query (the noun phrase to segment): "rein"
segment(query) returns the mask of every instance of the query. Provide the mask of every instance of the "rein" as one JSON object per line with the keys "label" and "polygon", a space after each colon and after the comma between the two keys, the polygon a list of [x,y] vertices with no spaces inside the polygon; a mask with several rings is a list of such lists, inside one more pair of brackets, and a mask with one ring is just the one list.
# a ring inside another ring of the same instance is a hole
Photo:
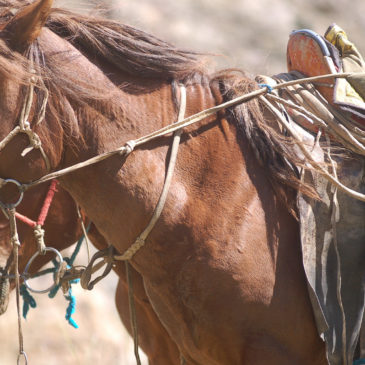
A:
{"label": "rein", "polygon": [[53,179],[61,177],[85,167],[95,164],[115,155],[119,154],[123,156],[127,156],[137,147],[158,138],[166,135],[180,129],[190,126],[214,114],[223,109],[240,104],[265,94],[273,90],[284,88],[293,85],[304,83],[310,83],[314,81],[330,78],[345,78],[351,76],[353,73],[340,73],[338,74],[330,74],[290,81],[275,85],[271,87],[265,87],[243,95],[226,102],[202,111],[183,119],[176,123],[170,124],[158,130],[134,140],[127,141],[124,145],[112,151],[107,152],[71,166],[48,174],[39,179],[29,183],[21,184],[20,191],[25,191],[29,188]]}

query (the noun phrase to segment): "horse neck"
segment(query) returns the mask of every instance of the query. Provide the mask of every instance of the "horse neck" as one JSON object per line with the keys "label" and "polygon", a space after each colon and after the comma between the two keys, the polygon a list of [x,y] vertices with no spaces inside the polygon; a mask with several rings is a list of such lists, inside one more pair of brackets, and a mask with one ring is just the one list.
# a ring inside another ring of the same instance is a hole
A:
{"label": "horse neck", "polygon": [[[209,251],[216,244],[208,245],[207,241],[233,244],[239,241],[245,214],[251,209],[266,219],[260,200],[274,202],[264,171],[258,165],[251,150],[245,145],[238,144],[236,125],[229,123],[223,118],[212,118],[184,131],[171,189],[161,217],[148,238],[147,243],[135,257],[133,262],[144,275],[158,275],[177,272],[181,261],[176,259],[193,255],[210,255]],[[61,182],[82,207],[104,237],[122,253],[130,246],[147,225],[158,200],[164,182],[167,159],[171,138],[165,136],[136,150],[125,161],[119,156],[64,177]],[[67,66],[97,88],[107,90],[113,97],[114,104],[102,99],[91,105],[70,103],[75,119],[73,128],[79,132],[77,147],[66,142],[64,163],[69,165],[120,146],[130,139],[134,139],[175,121],[177,112],[173,102],[171,86],[165,82],[147,81],[150,87],[134,92],[116,87],[123,79],[133,86],[133,77],[120,74],[108,77],[96,66],[80,55],[70,60]],[[210,87],[198,83],[187,86],[187,116],[214,105],[217,101],[213,96]],[[257,194],[257,190],[263,190],[264,197]],[[136,77],[136,84],[142,81]],[[157,263],[152,268],[151,262]]]}
{"label": "horse neck", "polygon": [[[171,136],[150,143],[137,150],[124,161],[118,156],[62,179],[61,182],[80,204],[104,236],[121,252],[125,251],[147,225],[160,194],[165,179],[166,159],[171,141]],[[171,85],[161,82],[153,85],[154,89],[147,92],[141,91],[137,93],[116,89],[114,83],[108,79],[95,66],[87,64],[80,67],[80,73],[87,71],[89,79],[106,90],[115,90],[117,105],[111,106],[102,101],[98,102],[98,111],[87,105],[74,106],[74,114],[78,116],[78,123],[76,127],[82,135],[83,143],[79,144],[76,152],[72,144],[67,147],[64,162],[68,165],[123,145],[127,140],[136,138],[158,129],[163,126],[175,122],[177,117],[177,109],[174,104]],[[180,154],[182,161],[181,167],[177,166],[175,176],[163,214],[156,228],[149,238],[148,251],[149,255],[140,255],[147,258],[152,254],[150,248],[158,248],[160,236],[173,234],[176,226],[180,222],[182,213],[190,198],[189,187],[184,185],[188,179],[197,186],[204,180],[204,162],[208,160],[201,157],[201,147],[205,144],[207,153],[214,153],[216,148],[207,143],[197,143],[198,139],[192,138],[189,142],[184,134]],[[188,96],[187,114],[191,114],[213,105],[215,101],[208,87],[193,85],[187,88]],[[122,79],[124,75],[119,74],[117,78]]]}
{"label": "horse neck", "polygon": [[[65,186],[82,206],[101,232],[120,252],[124,252],[133,242],[146,226],[157,203],[164,181],[171,136],[150,143],[135,151],[124,161],[119,157],[113,158],[109,161],[89,168],[76,174],[77,179],[66,177],[62,180]],[[171,86],[162,83],[154,92],[138,96],[121,91],[119,96],[122,107],[119,121],[105,121],[105,127],[91,128],[94,136],[84,144],[88,147],[76,157],[71,151],[69,163],[77,162],[85,152],[89,157],[123,145],[127,140],[136,138],[158,129],[163,126],[176,121],[177,114],[172,98]],[[163,214],[156,228],[149,238],[149,248],[157,249],[162,234],[166,237],[174,232],[176,224],[180,223],[181,216],[178,212],[182,211],[189,198],[188,187],[183,186],[187,178],[197,185],[201,183],[193,180],[203,180],[204,161],[201,157],[200,144],[192,143],[190,152],[184,135],[180,153],[184,166],[177,166],[174,179]],[[212,105],[214,101],[211,95],[202,86],[192,86],[188,88],[188,114],[194,113]],[[83,119],[81,129],[87,131],[87,121]],[[148,249],[148,255],[143,254],[143,260],[148,260],[152,251]],[[94,144],[93,151],[89,146],[92,139]],[[147,267],[142,262],[141,266]]]}

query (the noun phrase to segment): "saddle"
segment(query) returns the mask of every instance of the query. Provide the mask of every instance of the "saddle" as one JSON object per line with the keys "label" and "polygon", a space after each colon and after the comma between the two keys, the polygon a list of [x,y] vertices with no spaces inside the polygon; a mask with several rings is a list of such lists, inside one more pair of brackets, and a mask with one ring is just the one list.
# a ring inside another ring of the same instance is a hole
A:
{"label": "saddle", "polygon": [[343,112],[348,113],[359,123],[365,128],[365,63],[363,58],[360,53],[352,42],[350,42],[345,32],[338,25],[334,24],[327,29],[324,38],[313,31],[305,29],[291,32],[287,48],[287,66],[289,71],[297,71],[308,77],[345,72],[350,72],[354,74],[346,78],[327,79],[315,84],[315,87],[319,92],[329,103]]}

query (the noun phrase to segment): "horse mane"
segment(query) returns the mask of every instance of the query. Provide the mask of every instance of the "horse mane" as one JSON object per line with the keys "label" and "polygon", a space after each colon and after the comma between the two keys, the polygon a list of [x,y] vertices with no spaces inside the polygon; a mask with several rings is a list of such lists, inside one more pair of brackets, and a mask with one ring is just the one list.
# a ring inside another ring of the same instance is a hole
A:
{"label": "horse mane", "polygon": [[118,69],[130,75],[139,75],[144,78],[155,78],[168,80],[175,79],[183,79],[198,72],[202,72],[205,64],[196,52],[180,49],[145,32],[128,25],[122,24],[116,21],[95,17],[79,15],[63,9],[53,9],[46,24],[53,32],[69,41],[80,50],[87,53],[90,60],[90,53],[96,58],[102,59],[108,62]]}
{"label": "horse mane", "polygon": [[[294,147],[296,143],[291,137],[287,136],[275,129],[276,124],[274,116],[268,121],[267,116],[263,114],[265,107],[258,97],[237,105],[228,109],[228,118],[232,121],[238,124],[238,140],[242,140],[243,135],[244,141],[248,143],[257,161],[265,170],[272,187],[276,195],[284,204],[295,218],[297,217],[296,210],[296,193],[299,192],[307,196],[315,199],[319,198],[314,188],[300,179],[298,168],[304,167],[305,162],[294,153]],[[213,75],[211,83],[217,82],[221,85],[220,89],[225,101],[231,100],[237,97],[251,92],[258,89],[258,85],[256,81],[241,70],[234,69],[221,71]]]}
{"label": "horse mane", "polygon": [[[127,25],[123,25],[115,21],[77,14],[61,9],[53,9],[46,24],[49,29],[72,44],[92,62],[107,61],[115,68],[130,75],[167,82],[203,83],[211,86],[219,84],[220,93],[228,100],[258,88],[257,83],[241,71],[224,70],[208,76],[205,69],[205,62],[199,53],[179,49],[151,35]],[[293,142],[287,137],[282,136],[266,123],[263,114],[263,107],[257,98],[225,111],[238,125],[241,132],[250,145],[256,157],[268,172],[269,180],[280,199],[284,201],[291,211],[295,212],[293,194],[288,194],[287,187],[294,193],[299,190],[312,197],[316,196],[313,189],[300,181],[296,167],[303,163],[293,153]],[[71,72],[67,75],[57,74],[57,65],[41,65],[41,73],[51,85],[55,96],[60,99],[70,97],[77,102],[89,102],[98,103],[105,95],[105,91],[98,91],[90,88],[86,81],[78,80],[77,75]],[[17,71],[23,80],[28,72],[26,67],[27,59],[9,50],[4,42],[0,40],[0,71],[9,77],[14,77],[14,67],[18,67]],[[20,7],[30,3],[26,0],[11,1],[3,0],[0,4],[0,19],[6,20],[15,6]],[[42,51],[34,44],[32,50],[40,61]],[[54,113],[63,112],[58,109]]]}

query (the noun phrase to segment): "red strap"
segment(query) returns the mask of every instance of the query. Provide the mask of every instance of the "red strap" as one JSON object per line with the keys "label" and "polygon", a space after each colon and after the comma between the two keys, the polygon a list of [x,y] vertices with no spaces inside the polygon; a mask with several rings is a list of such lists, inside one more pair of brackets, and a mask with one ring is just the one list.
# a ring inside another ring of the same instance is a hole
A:
{"label": "red strap", "polygon": [[57,192],[57,187],[58,181],[56,180],[52,180],[40,213],[37,222],[33,221],[33,220],[17,212],[15,214],[16,218],[20,220],[24,223],[28,225],[33,228],[38,225],[43,226],[43,225],[48,214],[49,209],[54,197],[55,192]]}
{"label": "red strap", "polygon": [[38,219],[37,224],[41,226],[43,226],[45,220],[48,214],[49,209],[54,197],[55,192],[57,191],[57,187],[58,181],[56,180],[52,180],[46,197],[39,216]]}
{"label": "red strap", "polygon": [[32,227],[33,229],[37,224],[37,223],[31,219],[17,212],[15,213],[15,217],[24,223]]}

